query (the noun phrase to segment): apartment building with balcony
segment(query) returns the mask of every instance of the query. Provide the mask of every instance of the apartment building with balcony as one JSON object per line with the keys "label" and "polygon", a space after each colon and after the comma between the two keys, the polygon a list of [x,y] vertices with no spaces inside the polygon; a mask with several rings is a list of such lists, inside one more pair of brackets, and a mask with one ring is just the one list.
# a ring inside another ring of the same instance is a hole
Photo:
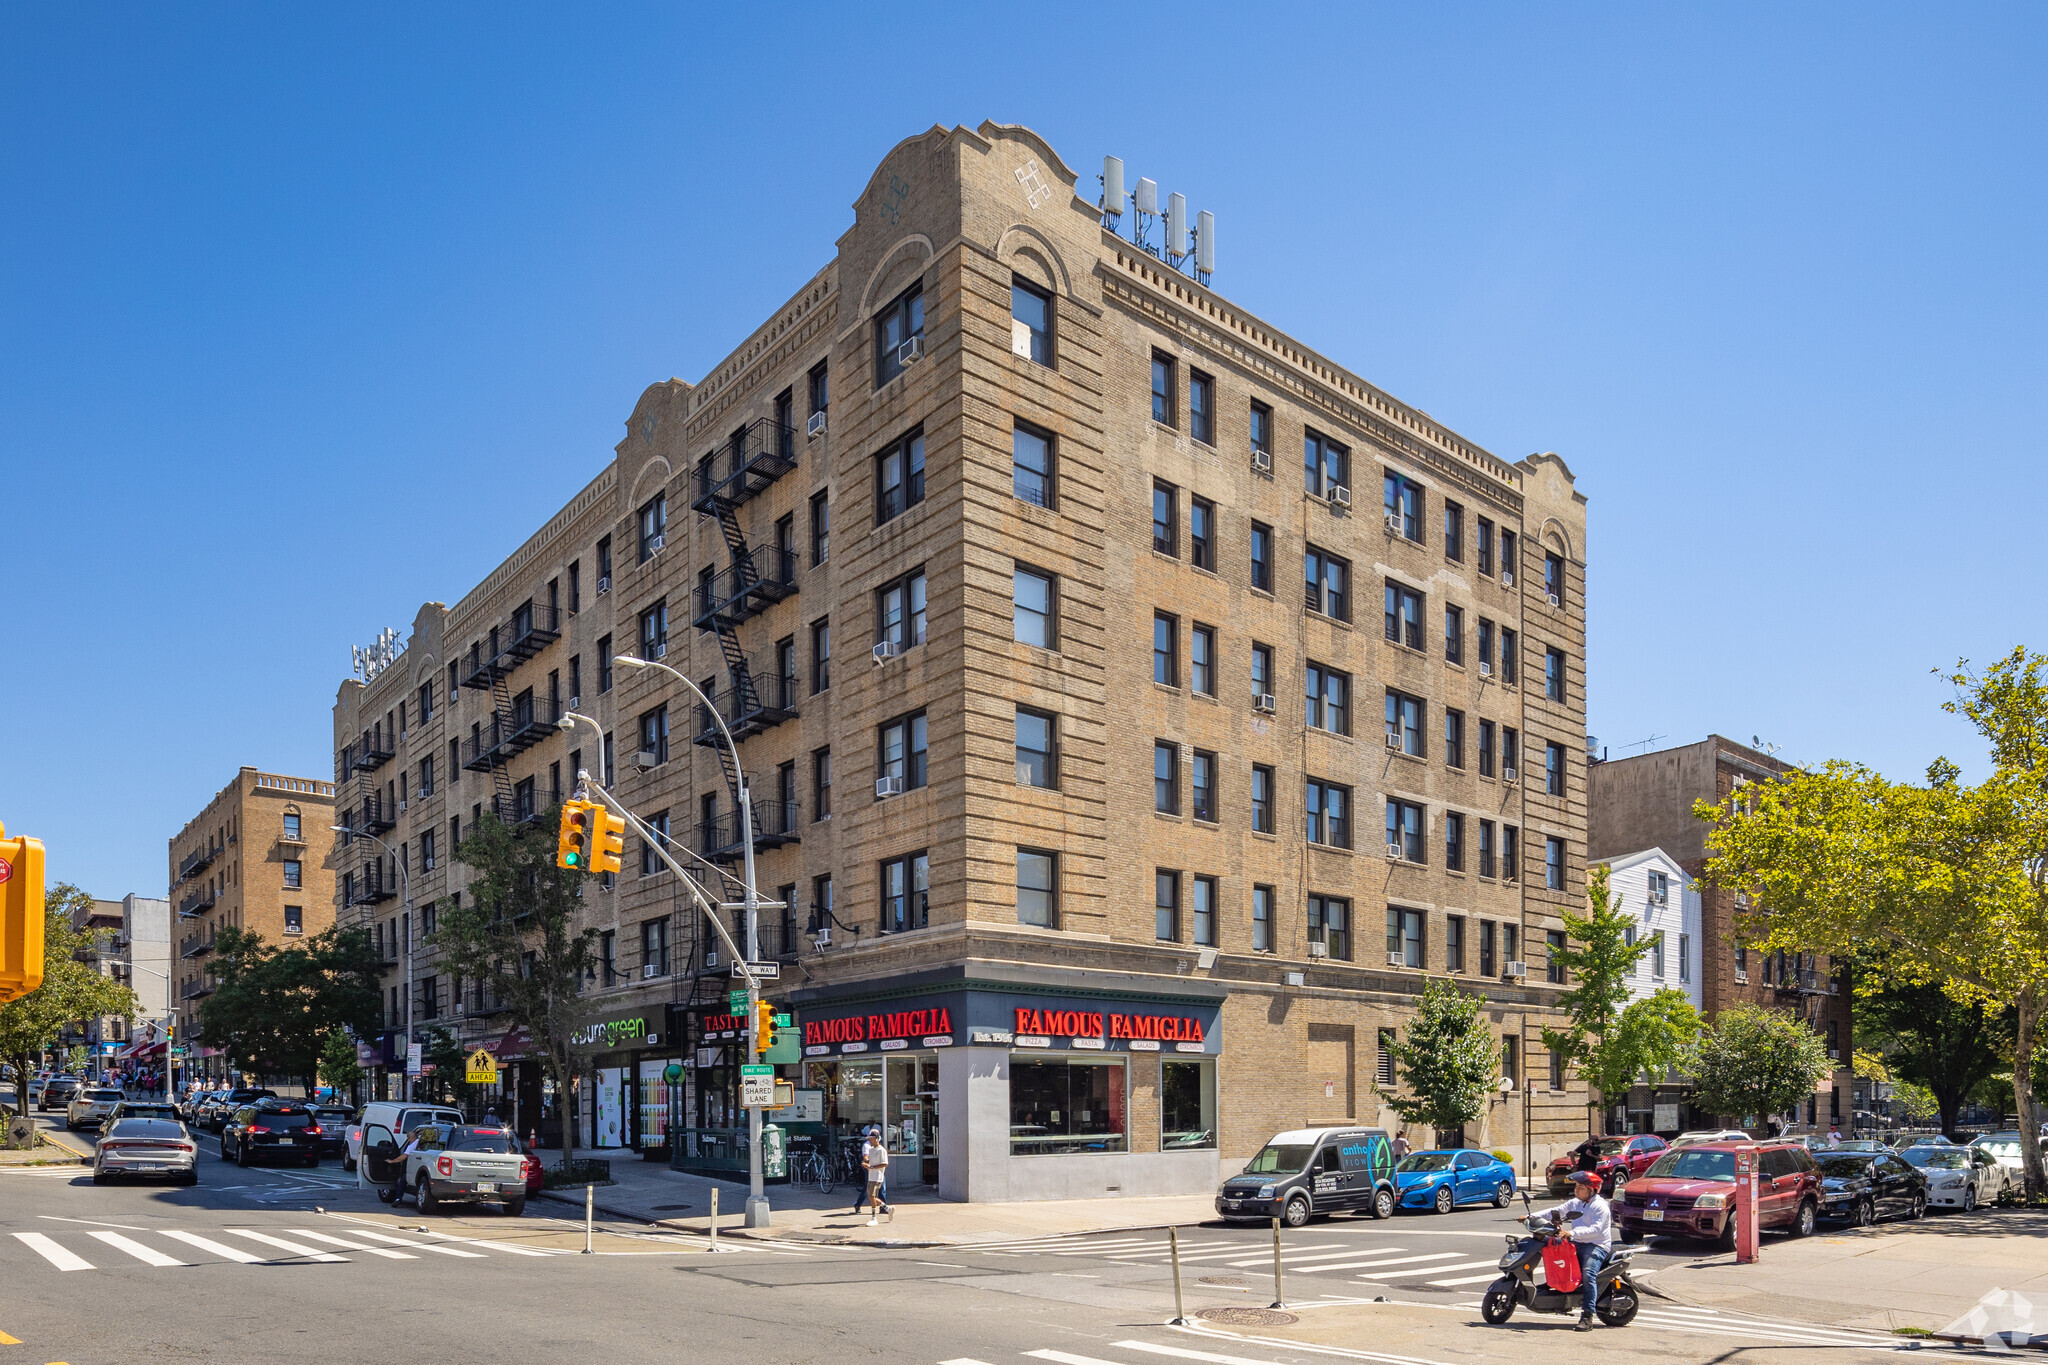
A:
{"label": "apartment building with balcony", "polygon": [[1589,774],[1589,848],[1594,861],[1632,869],[1643,850],[1654,850],[1675,865],[1698,901],[1698,983],[1694,1002],[1708,1020],[1735,1003],[1759,1004],[1795,1014],[1823,1035],[1836,1068],[1829,1088],[1786,1120],[1824,1131],[1831,1120],[1849,1120],[1854,1106],[1853,1047],[1853,996],[1846,967],[1817,952],[1759,954],[1734,941],[1737,919],[1749,910],[1749,892],[1696,884],[1708,858],[1705,840],[1708,827],[1692,815],[1695,801],[1725,802],[1746,785],[1769,781],[1791,769],[1770,754],[1716,734],[1698,742],[1592,765]]}
{"label": "apartment building with balcony", "polygon": [[271,943],[285,944],[328,928],[333,923],[333,894],[328,863],[334,819],[334,785],[324,780],[273,774],[245,765],[167,845],[172,958],[170,1004],[178,1013],[177,1037],[190,1048],[178,1073],[216,1081],[230,1077],[229,1060],[207,1041],[198,1011],[217,984],[211,961],[219,929],[232,925],[258,934]]}
{"label": "apartment building with balcony", "polygon": [[[1498,458],[1118,236],[1054,151],[1027,129],[937,127],[891,150],[860,195],[834,258],[701,380],[649,386],[598,477],[454,608],[423,607],[400,660],[368,683],[343,682],[334,713],[340,810],[383,812],[433,764],[435,795],[382,834],[412,873],[412,922],[385,900],[364,907],[416,951],[393,1018],[464,1006],[466,1039],[487,1040],[473,984],[445,980],[416,931],[434,900],[466,893],[446,854],[485,810],[540,811],[586,766],[734,900],[742,855],[737,778],[710,714],[658,670],[612,665],[617,653],[666,663],[699,683],[734,736],[750,787],[764,916],[761,955],[783,963],[777,1001],[797,1017],[799,1110],[833,1132],[878,1122],[900,1157],[891,1176],[972,1200],[1203,1191],[1280,1129],[1324,1121],[1394,1122],[1388,1052],[1430,979],[1480,992],[1512,1086],[1465,1135],[1540,1160],[1583,1135],[1585,1093],[1544,1055],[1540,1035],[1564,986],[1547,953],[1584,897],[1584,499],[1557,455]],[[603,960],[590,985],[591,1049],[575,1115],[582,1141],[690,1156],[731,1141],[742,1025],[726,1011],[730,963],[659,860],[630,838],[624,876],[584,896]],[[391,887],[391,854],[341,848],[337,887]],[[567,697],[599,728],[551,726]]]}

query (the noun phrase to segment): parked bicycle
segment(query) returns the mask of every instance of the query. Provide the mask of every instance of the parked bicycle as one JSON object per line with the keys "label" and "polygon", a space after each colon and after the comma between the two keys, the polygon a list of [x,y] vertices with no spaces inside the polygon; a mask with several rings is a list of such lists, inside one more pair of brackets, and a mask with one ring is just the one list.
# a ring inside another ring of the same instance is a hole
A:
{"label": "parked bicycle", "polygon": [[835,1185],[831,1164],[815,1149],[804,1148],[792,1151],[788,1158],[788,1170],[791,1183],[800,1186],[814,1186],[822,1193],[829,1194]]}

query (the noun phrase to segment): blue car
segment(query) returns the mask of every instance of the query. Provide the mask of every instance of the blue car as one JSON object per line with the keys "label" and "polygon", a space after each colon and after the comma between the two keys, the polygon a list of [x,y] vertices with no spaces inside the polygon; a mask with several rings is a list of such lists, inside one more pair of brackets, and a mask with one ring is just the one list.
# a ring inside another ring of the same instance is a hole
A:
{"label": "blue car", "polygon": [[1430,1209],[1447,1215],[1458,1204],[1489,1202],[1500,1208],[1508,1208],[1519,1185],[1511,1167],[1488,1152],[1474,1149],[1446,1149],[1410,1153],[1396,1164],[1394,1175],[1399,1209],[1413,1211]]}

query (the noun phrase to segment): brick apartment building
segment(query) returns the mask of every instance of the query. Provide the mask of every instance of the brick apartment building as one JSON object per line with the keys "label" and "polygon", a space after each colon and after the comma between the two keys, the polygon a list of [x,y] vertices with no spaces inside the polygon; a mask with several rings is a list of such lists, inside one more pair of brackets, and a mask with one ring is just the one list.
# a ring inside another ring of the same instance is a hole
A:
{"label": "brick apartment building", "polygon": [[[927,131],[890,151],[863,191],[833,259],[702,380],[647,388],[608,466],[456,607],[422,606],[402,654],[369,681],[341,684],[333,727],[343,822],[378,835],[335,850],[340,902],[392,944],[391,1030],[432,1019],[520,1058],[490,1000],[436,972],[425,930],[437,904],[466,892],[449,852],[488,809],[531,819],[587,769],[677,844],[729,870],[740,862],[734,786],[705,716],[673,678],[608,662],[620,652],[673,664],[715,697],[753,785],[761,888],[788,905],[762,928],[803,1038],[797,1125],[884,1124],[904,1179],[972,1200],[1205,1191],[1279,1129],[1324,1121],[1393,1122],[1383,1039],[1405,1027],[1425,981],[1452,977],[1482,993],[1514,1085],[1465,1136],[1539,1160],[1585,1133],[1585,1090],[1551,1069],[1538,1030],[1556,1017],[1547,949],[1584,896],[1584,500],[1556,455],[1498,459],[1119,236],[1056,153],[1029,130],[989,124]],[[589,987],[591,1055],[573,1116],[581,1142],[695,1156],[741,1125],[727,962],[669,873],[629,839],[626,875],[585,895],[605,960]],[[519,1123],[563,1113],[529,1066],[513,1067]],[[553,725],[572,700],[599,728]]]}
{"label": "brick apartment building", "polygon": [[333,887],[328,861],[334,838],[334,787],[327,781],[272,774],[245,765],[168,844],[169,899],[173,907],[173,1003],[179,1013],[177,1037],[190,1048],[176,1075],[218,1080],[229,1077],[228,1060],[206,1043],[198,1009],[216,985],[209,961],[219,929],[231,925],[255,932],[271,943],[282,943],[322,931],[333,923]]}
{"label": "brick apartment building", "polygon": [[[1694,801],[1724,802],[1744,784],[1767,782],[1790,769],[1769,755],[1715,734],[1696,743],[1591,765],[1588,780],[1590,798],[1589,847],[1593,862],[1630,861],[1649,850],[1660,850],[1683,872],[1683,896],[1697,899],[1699,954],[1696,1002],[1709,1021],[1733,1003],[1748,1002],[1793,1012],[1823,1034],[1836,1067],[1827,1090],[1785,1117],[1789,1122],[1824,1130],[1831,1120],[1849,1121],[1855,1099],[1852,1069],[1852,996],[1846,973],[1823,954],[1761,954],[1736,945],[1730,936],[1738,913],[1747,907],[1746,893],[1708,887],[1695,881],[1706,864],[1706,825],[1693,816]],[[1745,1117],[1698,1114],[1702,1123]],[[1665,1100],[1675,1103],[1680,1093],[1675,1086]]]}

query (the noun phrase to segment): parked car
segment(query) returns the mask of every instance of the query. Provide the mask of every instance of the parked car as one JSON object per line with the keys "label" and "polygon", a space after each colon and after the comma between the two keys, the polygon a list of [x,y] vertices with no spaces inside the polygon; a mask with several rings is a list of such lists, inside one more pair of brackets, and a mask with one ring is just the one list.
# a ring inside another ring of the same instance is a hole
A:
{"label": "parked car", "polygon": [[69,1131],[88,1126],[101,1127],[106,1119],[126,1097],[120,1089],[104,1087],[79,1087],[66,1108],[65,1126]]}
{"label": "parked car", "polygon": [[95,1184],[105,1184],[118,1175],[144,1175],[165,1176],[177,1184],[192,1185],[198,1183],[196,1163],[197,1146],[186,1126],[174,1119],[142,1117],[121,1117],[107,1124],[94,1154],[92,1179]]}
{"label": "parked car", "polygon": [[[1630,1180],[1643,1173],[1670,1145],[1654,1135],[1621,1135],[1593,1139],[1598,1143],[1594,1171],[1600,1177],[1602,1194],[1611,1200],[1617,1196]],[[1577,1149],[1552,1161],[1547,1169],[1549,1192],[1554,1195],[1570,1195],[1572,1188],[1572,1177],[1579,1164]]]}
{"label": "parked car", "polygon": [[1498,1208],[1509,1208],[1518,1185],[1512,1167],[1486,1151],[1471,1149],[1444,1149],[1410,1153],[1396,1163],[1394,1173],[1398,1207],[1411,1210],[1433,1209],[1436,1213],[1449,1214],[1456,1205],[1490,1201]]}
{"label": "parked car", "polygon": [[371,1125],[379,1126],[393,1136],[394,1142],[408,1136],[421,1125],[430,1123],[459,1125],[467,1121],[458,1110],[442,1105],[382,1101],[366,1104],[356,1119],[345,1128],[344,1170],[354,1171],[360,1159],[364,1130]]}
{"label": "parked car", "polygon": [[314,1105],[313,1112],[321,1133],[319,1148],[321,1156],[336,1155],[346,1157],[349,1130],[354,1118],[354,1111],[346,1106],[326,1105]]}
{"label": "parked car", "polygon": [[1824,1150],[1843,1152],[1885,1152],[1891,1150],[1884,1142],[1870,1139],[1853,1139],[1833,1144]]}
{"label": "parked car", "polygon": [[288,1159],[307,1166],[318,1166],[322,1133],[310,1108],[301,1102],[268,1097],[238,1106],[222,1127],[220,1142],[222,1160],[232,1160],[247,1168],[261,1158]]}
{"label": "parked car", "polygon": [[50,1077],[39,1092],[37,1107],[40,1112],[66,1108],[82,1084],[78,1077],[66,1075]]}
{"label": "parked car", "polygon": [[40,1071],[30,1078],[28,1085],[28,1100],[32,1105],[39,1101],[41,1093],[51,1076],[49,1071]]}
{"label": "parked car", "polygon": [[182,1121],[174,1105],[162,1102],[125,1100],[117,1104],[104,1122],[110,1124],[124,1118],[155,1118]]}
{"label": "parked car", "polygon": [[194,1099],[192,1124],[194,1128],[218,1132],[217,1112],[225,1100],[226,1091],[208,1090],[199,1093]]}
{"label": "parked car", "polygon": [[1698,1130],[1682,1132],[1671,1141],[1672,1148],[1708,1143],[1747,1143],[1755,1140],[1750,1134],[1738,1129]]}
{"label": "parked car", "polygon": [[380,1185],[380,1196],[392,1202],[410,1192],[423,1215],[452,1202],[498,1202],[508,1216],[520,1216],[526,1204],[529,1162],[509,1128],[430,1123],[415,1128],[401,1147],[383,1123],[366,1121],[361,1159],[368,1177]]}
{"label": "parked car", "polygon": [[1716,1240],[1722,1250],[1734,1249],[1736,1160],[1739,1150],[1754,1150],[1757,1167],[1759,1229],[1784,1230],[1797,1237],[1811,1234],[1819,1213],[1823,1180],[1812,1155],[1803,1148],[1787,1142],[1752,1143],[1745,1141],[1675,1145],[1630,1184],[1615,1211],[1623,1242],[1637,1242],[1650,1233]]}
{"label": "parked car", "polygon": [[1823,1179],[1821,1218],[1865,1227],[1883,1218],[1896,1216],[1916,1219],[1923,1216],[1928,1202],[1928,1182],[1901,1155],[1885,1151],[1835,1151],[1819,1154],[1817,1161]]}
{"label": "parked car", "polygon": [[2004,1197],[2013,1176],[1986,1147],[1973,1146],[1920,1146],[1898,1154],[1898,1158],[1911,1165],[1924,1177],[1927,1203],[1972,1212],[1981,1204],[1995,1204]]}
{"label": "parked car", "polygon": [[1312,1216],[1348,1210],[1366,1211],[1376,1218],[1391,1218],[1397,1205],[1392,1144],[1383,1128],[1346,1127],[1291,1130],[1273,1136],[1238,1174],[1223,1182],[1214,1202],[1218,1213],[1227,1220],[1280,1218],[1290,1227],[1302,1227]]}
{"label": "parked car", "polygon": [[211,1107],[205,1113],[206,1121],[215,1133],[224,1133],[226,1125],[237,1111],[262,1099],[276,1097],[274,1091],[266,1088],[240,1087],[219,1092]]}
{"label": "parked car", "polygon": [[2010,1182],[2017,1187],[2024,1184],[2024,1162],[2020,1133],[2015,1130],[1980,1135],[1971,1142],[1971,1147],[1987,1152],[2007,1170]]}

